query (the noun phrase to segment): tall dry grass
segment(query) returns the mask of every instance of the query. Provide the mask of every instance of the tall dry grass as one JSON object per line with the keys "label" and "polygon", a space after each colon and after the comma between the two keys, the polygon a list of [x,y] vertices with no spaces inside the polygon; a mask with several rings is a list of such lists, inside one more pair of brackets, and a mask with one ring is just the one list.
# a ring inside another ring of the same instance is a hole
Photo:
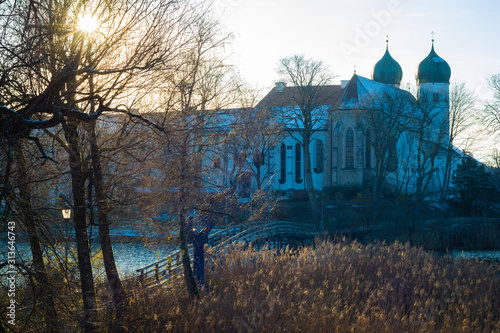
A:
{"label": "tall dry grass", "polygon": [[133,310],[126,319],[130,332],[500,332],[500,279],[498,267],[484,262],[436,257],[420,249],[398,243],[392,245],[320,242],[313,248],[305,248],[298,251],[283,251],[278,255],[272,250],[256,250],[239,246],[227,248],[224,255],[214,258],[207,272],[208,288],[197,302],[188,302],[182,280],[174,281],[170,287],[161,290],[152,295],[142,294],[133,297]]}

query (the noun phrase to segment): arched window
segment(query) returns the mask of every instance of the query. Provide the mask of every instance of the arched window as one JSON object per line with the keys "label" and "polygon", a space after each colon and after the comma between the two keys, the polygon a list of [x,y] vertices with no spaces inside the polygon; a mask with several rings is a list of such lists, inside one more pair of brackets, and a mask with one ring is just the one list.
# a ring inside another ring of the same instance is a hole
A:
{"label": "arched window", "polygon": [[439,94],[437,93],[433,93],[433,102],[435,103],[439,102]]}
{"label": "arched window", "polygon": [[279,182],[280,184],[284,184],[286,181],[286,145],[283,143],[282,142],[280,149],[280,166],[281,170],[280,171],[280,177]]}
{"label": "arched window", "polygon": [[301,172],[302,168],[301,161],[301,146],[298,142],[295,146],[295,179],[296,183],[302,183]]}
{"label": "arched window", "polygon": [[365,141],[366,139],[365,146],[365,167],[367,168],[371,168],[371,133],[369,129],[367,129],[365,135]]}
{"label": "arched window", "polygon": [[314,172],[317,173],[322,173],[324,168],[324,161],[323,163],[324,157],[324,146],[322,141],[320,140],[316,140],[315,149],[316,147],[316,167],[314,168]]}
{"label": "arched window", "polygon": [[353,169],[354,167],[354,132],[351,127],[346,130],[345,137],[345,167],[349,169]]}
{"label": "arched window", "polygon": [[427,94],[424,92],[422,92],[421,95],[421,102],[423,103],[427,103]]}

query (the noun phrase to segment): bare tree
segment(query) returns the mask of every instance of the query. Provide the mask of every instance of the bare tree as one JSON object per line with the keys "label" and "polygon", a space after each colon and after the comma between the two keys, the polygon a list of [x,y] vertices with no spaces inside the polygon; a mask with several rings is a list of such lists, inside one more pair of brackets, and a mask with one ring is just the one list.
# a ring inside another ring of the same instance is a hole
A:
{"label": "bare tree", "polygon": [[312,217],[315,224],[319,221],[319,209],[313,182],[312,173],[310,146],[313,135],[317,130],[326,126],[326,119],[324,106],[329,96],[323,94],[324,87],[329,84],[335,76],[330,71],[323,62],[306,58],[302,55],[293,55],[295,56],[281,59],[277,71],[284,81],[289,83],[296,88],[289,91],[289,98],[294,101],[296,107],[288,108],[282,111],[282,118],[289,134],[300,144],[304,152],[305,174],[305,184],[312,212]]}
{"label": "bare tree", "polygon": [[373,196],[376,200],[382,195],[388,175],[397,171],[399,162],[402,156],[398,156],[398,145],[401,145],[400,139],[406,133],[410,132],[415,125],[416,119],[415,103],[407,93],[401,90],[391,89],[381,93],[379,96],[373,96],[371,108],[368,112],[363,112],[359,115],[365,117],[366,125],[370,132],[369,143],[373,148],[375,156],[375,181],[373,185]]}
{"label": "bare tree", "polygon": [[[6,1],[1,3],[2,21],[2,38],[0,45],[2,51],[1,96],[2,136],[8,140],[27,139],[34,141],[43,157],[49,159],[38,139],[33,134],[34,129],[51,128],[61,124],[63,138],[57,134],[59,127],[47,134],[60,143],[68,153],[71,178],[75,228],[84,312],[84,329],[88,332],[97,330],[97,309],[88,238],[86,213],[87,207],[86,186],[91,169],[86,157],[88,138],[82,128],[82,124],[94,121],[105,111],[116,111],[119,104],[131,104],[149,91],[147,87],[155,77],[149,73],[155,68],[171,69],[170,65],[175,58],[179,56],[191,37],[186,32],[190,23],[199,20],[197,4],[189,2],[180,3],[173,2],[163,3],[138,0],[130,2],[46,1]],[[78,26],[78,20],[87,15],[93,15],[99,24],[99,32],[91,33]],[[110,281],[111,288],[117,287],[115,273]],[[104,246],[102,251],[110,251],[110,246]]]}
{"label": "bare tree", "polygon": [[16,187],[18,188],[19,194],[17,205],[17,211],[20,216],[21,224],[25,226],[28,236],[32,253],[35,281],[34,288],[35,286],[34,295],[39,296],[44,306],[43,311],[46,318],[46,329],[53,332],[60,331],[58,316],[55,305],[55,294],[52,285],[49,280],[47,272],[43,258],[43,254],[39,234],[40,229],[37,222],[32,196],[32,190],[31,183],[33,179],[28,169],[26,156],[21,142],[18,139],[14,144],[14,153],[18,183]]}
{"label": "bare tree", "polygon": [[[8,94],[7,106],[3,106],[1,110],[6,122],[2,134],[12,140],[23,138],[31,139],[40,145],[39,141],[31,136],[31,130],[38,128],[31,126],[32,117],[52,113],[52,119],[39,121],[40,127],[53,126],[58,123],[62,123],[65,115],[72,114],[90,118],[94,117],[76,110],[74,103],[62,103],[61,96],[68,86],[69,96],[74,96],[73,85],[75,81],[73,70],[77,70],[76,61],[81,53],[75,51],[75,47],[78,43],[76,39],[81,38],[81,33],[68,34],[68,26],[61,21],[51,25],[60,14],[66,19],[68,8],[51,6],[54,4],[28,3],[19,2],[13,4],[10,20],[4,21],[5,38],[1,44],[1,48],[7,55],[7,62],[11,64],[4,75],[11,78],[3,88]],[[97,318],[95,298],[90,262],[90,253],[86,231],[85,211],[79,207],[84,207],[76,194],[83,185],[83,171],[73,153],[72,163],[75,204],[79,209],[75,211],[75,228],[79,253],[79,259],[85,315],[86,331],[93,331]],[[70,45],[67,53],[50,52],[63,42],[54,36],[65,34]],[[69,128],[77,129],[71,125],[79,120],[68,116]],[[72,141],[73,146],[78,146],[78,141]],[[41,147],[42,155],[46,156]],[[80,175],[75,171],[79,169]],[[64,58],[69,60],[64,63]],[[17,126],[12,125],[16,122]]]}
{"label": "bare tree", "polygon": [[158,97],[155,105],[150,105],[151,113],[141,118],[155,131],[158,142],[165,147],[163,159],[159,168],[165,176],[162,183],[165,192],[161,199],[168,202],[173,198],[175,202],[170,213],[176,217],[177,222],[185,281],[190,298],[198,297],[199,293],[191,266],[188,247],[187,221],[192,211],[202,211],[204,190],[214,184],[209,184],[204,172],[206,156],[224,141],[223,134],[226,115],[225,109],[235,101],[233,94],[235,87],[231,74],[231,67],[226,65],[224,59],[220,57],[221,49],[228,43],[228,35],[224,34],[216,21],[207,15],[190,26],[189,33],[192,38],[190,44],[186,46],[182,55],[176,63],[173,71],[158,72],[160,80],[150,94]]}
{"label": "bare tree", "polygon": [[424,204],[425,197],[428,193],[430,185],[436,181],[436,173],[439,169],[440,158],[443,151],[447,153],[449,146],[449,129],[448,114],[444,112],[443,105],[444,101],[436,102],[432,102],[420,99],[418,103],[418,119],[414,133],[417,146],[416,181],[415,187],[416,209],[416,216],[419,217]]}
{"label": "bare tree", "polygon": [[493,93],[493,100],[486,103],[485,110],[485,123],[487,124],[490,134],[498,134],[500,131],[500,74],[496,74],[491,77],[488,82],[489,86]]}
{"label": "bare tree", "polygon": [[454,82],[451,87],[450,91],[449,108],[449,142],[448,142],[442,190],[441,199],[445,199],[448,195],[453,163],[454,148],[457,143],[457,140],[471,124],[473,113],[475,109],[477,101],[477,96],[471,91],[467,89],[464,82]]}
{"label": "bare tree", "polygon": [[[242,160],[242,168],[246,170],[251,170],[257,186],[258,191],[262,190],[263,184],[267,183],[274,174],[272,162],[268,159],[277,144],[281,140],[284,135],[281,124],[277,121],[276,113],[270,108],[253,108],[248,108],[240,109],[237,116],[236,123],[231,132],[229,141],[238,142],[238,146],[242,149],[248,152],[248,158]],[[263,168],[266,164],[268,168]]]}
{"label": "bare tree", "polygon": [[497,169],[497,174],[500,169],[500,149],[494,148],[490,156],[490,161],[491,159],[490,165],[495,169]]}

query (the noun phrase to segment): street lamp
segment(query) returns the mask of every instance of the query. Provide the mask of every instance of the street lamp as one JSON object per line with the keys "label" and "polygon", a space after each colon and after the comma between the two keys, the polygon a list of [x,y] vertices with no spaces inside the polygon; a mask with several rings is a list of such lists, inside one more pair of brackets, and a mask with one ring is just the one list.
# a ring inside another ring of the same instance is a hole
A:
{"label": "street lamp", "polygon": [[66,221],[71,218],[71,209],[62,209],[62,213],[63,217]]}
{"label": "street lamp", "polygon": [[68,260],[68,221],[71,217],[71,209],[69,208],[63,208],[61,211],[64,219],[65,221],[66,237],[65,256],[65,263],[67,266]]}

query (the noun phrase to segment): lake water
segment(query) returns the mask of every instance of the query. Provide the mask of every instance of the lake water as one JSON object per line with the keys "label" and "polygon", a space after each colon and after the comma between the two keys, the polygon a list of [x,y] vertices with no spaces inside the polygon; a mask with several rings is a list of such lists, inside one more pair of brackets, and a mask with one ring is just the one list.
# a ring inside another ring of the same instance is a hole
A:
{"label": "lake water", "polygon": [[[113,250],[117,267],[121,276],[135,275],[138,268],[147,265],[167,256],[167,255],[173,251],[173,247],[166,244],[147,244],[136,242],[117,243],[119,242],[113,244]],[[16,257],[16,262],[29,262],[31,258],[31,252],[29,243],[25,242],[16,242],[16,248],[17,252]],[[0,242],[1,249],[0,252],[0,262],[3,262],[6,258],[8,245],[4,242]],[[94,254],[101,248],[99,246],[95,241],[91,243]],[[96,272],[96,277],[101,274],[103,274],[103,270],[100,272]],[[60,249],[59,253],[63,255],[65,249]],[[50,250],[46,248],[45,251]]]}
{"label": "lake water", "polygon": [[[145,224],[140,226],[130,225],[124,225],[116,226],[110,230],[111,236],[121,241],[113,240],[113,248],[116,265],[121,276],[123,277],[137,274],[136,270],[141,267],[153,263],[158,260],[164,258],[175,250],[176,246],[172,243],[177,237],[177,233],[173,231],[169,233],[161,233],[150,225]],[[31,259],[31,249],[26,235],[16,236],[16,240],[15,244],[17,249],[16,262],[20,263],[23,262],[28,263]],[[89,230],[90,240],[93,253],[97,253],[100,249],[98,234],[98,229],[96,226],[93,230]],[[7,257],[8,247],[6,231],[5,236],[0,238],[0,262],[4,262]],[[58,235],[68,237],[69,239],[74,238],[74,228],[62,228],[58,225],[53,226],[60,229],[52,230]],[[58,247],[57,252],[62,256],[64,256],[65,241],[56,244]],[[95,277],[104,276],[104,269],[102,266],[100,270],[95,271]],[[45,255],[53,250],[45,246],[43,250]],[[144,242],[142,236],[148,235],[148,242]],[[74,241],[70,241],[70,247],[75,248]],[[213,228],[212,233],[219,231],[219,228]]]}
{"label": "lake water", "polygon": [[449,253],[452,258],[477,258],[481,260],[494,261],[500,261],[500,251],[481,251],[477,250],[473,251],[462,251],[454,250]]}

